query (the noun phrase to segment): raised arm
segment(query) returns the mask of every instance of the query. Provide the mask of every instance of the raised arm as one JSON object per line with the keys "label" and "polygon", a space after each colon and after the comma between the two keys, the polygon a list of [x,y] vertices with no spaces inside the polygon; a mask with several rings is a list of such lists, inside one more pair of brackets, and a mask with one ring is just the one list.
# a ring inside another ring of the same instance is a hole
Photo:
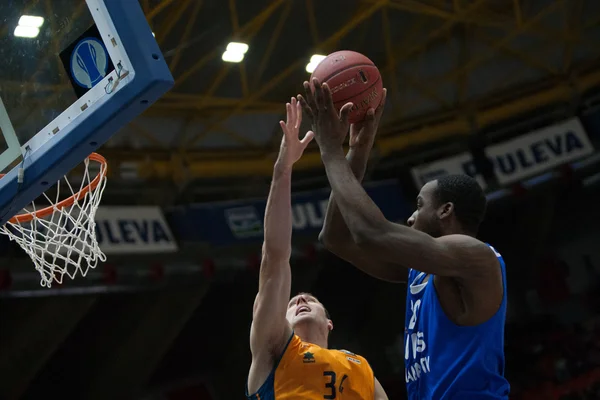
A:
{"label": "raised arm", "polygon": [[437,275],[455,277],[476,277],[487,272],[482,266],[497,267],[497,262],[494,254],[486,245],[474,238],[462,235],[453,235],[434,238],[425,233],[388,221],[360,184],[352,172],[343,154],[342,143],[348,128],[347,119],[351,104],[345,105],[338,116],[334,109],[329,88],[314,81],[315,89],[314,104],[310,107],[317,112],[316,135],[326,172],[340,211],[343,216],[354,242],[366,258],[378,261],[371,270],[371,274],[386,280],[401,280],[406,278],[406,267]]}
{"label": "raised arm", "polygon": [[286,311],[291,289],[291,271],[289,261],[291,253],[292,222],[291,207],[291,180],[293,164],[298,160],[313,137],[313,132],[307,133],[303,140],[299,140],[298,135],[301,119],[301,108],[293,98],[292,104],[287,103],[287,122],[280,123],[284,133],[278,158],[274,167],[273,178],[266,207],[264,225],[264,241],[262,251],[262,260],[260,268],[259,287],[254,306],[250,340],[251,350],[254,358],[273,355],[279,356],[292,331],[286,319]]}
{"label": "raised arm", "polygon": [[[331,252],[369,274],[379,277],[385,274],[388,267],[369,257],[353,242],[351,234],[342,215],[339,210],[333,191],[330,196],[323,227],[319,235],[319,241]],[[350,130],[350,148],[346,157],[354,176],[361,183],[365,174],[368,161],[383,110],[385,106],[387,92],[384,88],[380,104],[377,109],[368,111],[364,123],[351,125]],[[298,98],[304,111],[309,117],[313,116],[311,108],[304,97],[299,94]],[[304,86],[308,99],[311,95],[309,83],[305,81]],[[379,271],[374,274],[374,270]]]}
{"label": "raised arm", "polygon": [[[347,243],[348,239],[351,239],[351,235],[341,214],[337,206],[334,194],[331,193],[328,205],[322,230],[319,235],[319,240],[328,247],[334,246],[337,247],[341,244]],[[351,145],[346,158],[354,175],[361,183],[365,174],[370,152],[373,144],[374,133],[369,126],[364,126],[356,130],[363,131],[365,137],[361,138],[364,142],[354,146]],[[351,127],[351,134],[355,133]],[[371,137],[366,137],[367,134],[371,134]]]}
{"label": "raised arm", "polygon": [[379,381],[375,378],[375,387],[374,400],[388,400],[388,397]]}

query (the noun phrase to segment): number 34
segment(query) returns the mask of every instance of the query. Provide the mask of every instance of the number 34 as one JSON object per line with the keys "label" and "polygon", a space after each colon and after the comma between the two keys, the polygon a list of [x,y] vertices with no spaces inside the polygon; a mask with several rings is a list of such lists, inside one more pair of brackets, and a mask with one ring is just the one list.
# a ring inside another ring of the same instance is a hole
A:
{"label": "number 34", "polygon": [[323,376],[328,378],[329,382],[324,385],[330,392],[329,394],[325,394],[322,398],[329,400],[336,399],[337,392],[342,393],[344,389],[343,387],[345,380],[349,377],[345,374],[344,374],[339,384],[339,388],[336,388],[337,378],[337,374],[333,371],[324,371]]}

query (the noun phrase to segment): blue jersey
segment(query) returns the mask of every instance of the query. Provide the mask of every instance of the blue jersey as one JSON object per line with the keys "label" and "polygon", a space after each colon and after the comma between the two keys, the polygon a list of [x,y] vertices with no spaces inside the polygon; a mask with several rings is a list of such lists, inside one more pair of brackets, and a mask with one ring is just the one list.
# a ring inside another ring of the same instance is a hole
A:
{"label": "blue jersey", "polygon": [[405,377],[409,399],[425,400],[466,399],[472,400],[487,399],[508,399],[509,385],[504,376],[504,329],[507,299],[505,264],[501,256],[490,246],[498,258],[502,271],[504,294],[500,308],[489,320],[479,325],[467,327],[454,324],[445,314],[438,299],[434,284],[433,276],[425,283],[426,274],[413,270],[409,270],[404,341],[405,345]]}

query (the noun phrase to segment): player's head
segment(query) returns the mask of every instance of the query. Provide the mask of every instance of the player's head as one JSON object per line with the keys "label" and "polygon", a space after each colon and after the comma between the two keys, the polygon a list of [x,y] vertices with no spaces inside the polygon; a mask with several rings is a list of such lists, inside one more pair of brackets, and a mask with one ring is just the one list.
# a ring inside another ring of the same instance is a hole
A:
{"label": "player's head", "polygon": [[288,304],[286,317],[288,321],[295,330],[317,330],[327,337],[328,333],[333,329],[333,324],[327,310],[319,300],[312,294],[302,292],[291,298]]}
{"label": "player's head", "polygon": [[416,229],[437,237],[444,235],[461,233],[475,236],[484,217],[487,203],[485,195],[481,187],[476,180],[467,175],[447,175],[424,184],[417,198],[417,208],[408,221],[408,225]]}

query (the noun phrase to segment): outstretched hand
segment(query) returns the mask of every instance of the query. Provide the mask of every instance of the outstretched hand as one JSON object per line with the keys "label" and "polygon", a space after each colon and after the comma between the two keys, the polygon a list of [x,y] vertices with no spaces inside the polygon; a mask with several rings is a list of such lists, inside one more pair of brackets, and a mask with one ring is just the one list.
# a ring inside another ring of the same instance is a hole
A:
{"label": "outstretched hand", "polygon": [[302,120],[302,109],[300,104],[295,98],[291,98],[291,103],[286,103],[286,122],[280,120],[280,124],[283,134],[278,160],[284,167],[290,167],[299,160],[308,145],[314,137],[314,133],[311,131],[307,132],[303,139],[300,139],[299,132]]}
{"label": "outstretched hand", "polygon": [[349,142],[350,148],[359,148],[368,151],[372,148],[382,114],[385,107],[386,98],[387,94],[387,90],[384,88],[379,106],[375,109],[369,109],[366,114],[365,120],[359,123],[352,124],[350,128],[350,137]]}
{"label": "outstretched hand", "polygon": [[322,152],[324,151],[341,149],[343,143],[350,127],[349,116],[353,103],[347,103],[337,112],[333,103],[331,91],[327,84],[321,84],[317,78],[313,78],[312,83],[314,90],[314,95],[309,82],[304,82],[305,96],[298,95],[298,99],[305,113],[311,118],[312,124],[316,139]]}

